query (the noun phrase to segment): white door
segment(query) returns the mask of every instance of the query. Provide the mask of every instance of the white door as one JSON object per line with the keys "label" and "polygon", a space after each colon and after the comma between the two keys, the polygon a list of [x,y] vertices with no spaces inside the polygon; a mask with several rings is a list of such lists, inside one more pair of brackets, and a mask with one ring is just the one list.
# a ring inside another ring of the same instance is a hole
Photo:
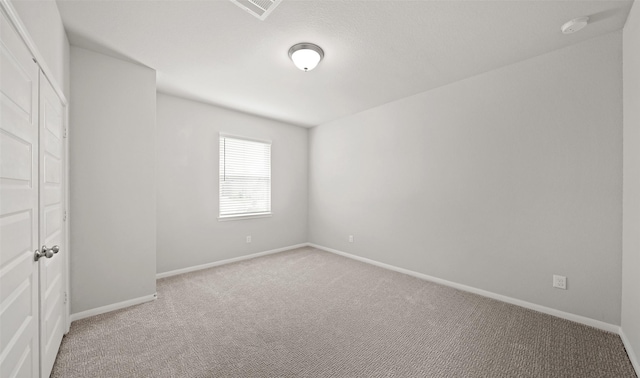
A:
{"label": "white door", "polygon": [[39,188],[38,181],[38,81],[39,69],[25,46],[4,15],[0,12],[0,200],[0,377],[37,377],[39,373],[39,326],[38,263],[34,261],[34,252],[38,247],[38,192]]}
{"label": "white door", "polygon": [[48,255],[40,259],[40,335],[41,377],[49,377],[66,327],[65,310],[65,282],[64,275],[66,250],[64,242],[63,222],[64,210],[64,174],[63,136],[64,130],[64,106],[44,75],[40,72],[40,99],[39,103],[40,133],[40,171],[40,234],[41,252],[51,251]]}

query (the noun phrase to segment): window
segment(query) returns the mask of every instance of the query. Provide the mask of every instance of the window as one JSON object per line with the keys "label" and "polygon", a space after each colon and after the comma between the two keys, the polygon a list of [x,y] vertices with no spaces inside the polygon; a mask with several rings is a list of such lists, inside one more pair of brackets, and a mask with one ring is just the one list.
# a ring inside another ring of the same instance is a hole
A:
{"label": "window", "polygon": [[220,207],[219,214],[220,219],[271,215],[271,143],[245,139],[220,134],[219,144],[220,158],[219,183],[219,203]]}

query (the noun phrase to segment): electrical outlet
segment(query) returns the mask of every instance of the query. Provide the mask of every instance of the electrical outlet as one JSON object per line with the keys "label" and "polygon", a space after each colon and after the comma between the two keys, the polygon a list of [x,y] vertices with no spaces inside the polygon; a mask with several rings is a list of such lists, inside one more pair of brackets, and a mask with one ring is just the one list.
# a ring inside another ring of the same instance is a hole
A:
{"label": "electrical outlet", "polygon": [[353,235],[349,235],[348,239],[350,243],[353,243],[354,242],[354,238]]}
{"label": "electrical outlet", "polygon": [[567,280],[565,276],[555,275],[553,275],[553,287],[566,290],[567,286],[566,287],[567,281]]}
{"label": "electrical outlet", "polygon": [[252,241],[252,236],[248,235],[250,236],[246,236],[246,243],[251,243]]}

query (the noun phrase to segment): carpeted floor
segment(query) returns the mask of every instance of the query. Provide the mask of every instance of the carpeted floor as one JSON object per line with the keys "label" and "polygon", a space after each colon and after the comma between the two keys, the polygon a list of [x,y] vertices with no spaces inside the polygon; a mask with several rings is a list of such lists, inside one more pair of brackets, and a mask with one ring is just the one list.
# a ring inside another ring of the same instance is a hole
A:
{"label": "carpeted floor", "polygon": [[51,377],[155,377],[556,377],[636,377],[619,336],[565,320],[386,270],[311,248],[304,248],[159,280],[157,301],[74,322],[68,335],[64,339]]}

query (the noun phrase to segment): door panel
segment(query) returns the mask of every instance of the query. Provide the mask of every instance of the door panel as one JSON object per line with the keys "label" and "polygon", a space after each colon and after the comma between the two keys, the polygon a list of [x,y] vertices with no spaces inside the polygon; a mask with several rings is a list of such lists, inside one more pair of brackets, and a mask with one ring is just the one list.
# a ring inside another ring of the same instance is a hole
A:
{"label": "door panel", "polygon": [[2,161],[3,178],[8,183],[12,182],[15,187],[24,186],[31,187],[32,166],[33,162],[31,158],[33,154],[32,147],[29,141],[23,139],[4,131],[0,131],[3,137],[0,143],[0,148],[4,153],[7,158]]}
{"label": "door panel", "polygon": [[39,110],[40,124],[40,229],[39,236],[41,244],[48,247],[59,246],[60,251],[51,258],[44,258],[40,260],[40,303],[41,371],[43,377],[48,377],[52,368],[63,336],[66,328],[64,291],[65,289],[64,272],[66,254],[65,247],[63,222],[64,192],[62,184],[64,175],[63,169],[64,165],[63,159],[64,147],[63,137],[64,129],[64,106],[44,75],[40,73],[40,106]]}
{"label": "door panel", "polygon": [[38,263],[33,260],[34,251],[38,248],[38,228],[39,224],[38,193],[38,91],[39,69],[21,40],[4,15],[0,13],[0,204],[0,377],[33,377],[39,374],[39,326]]}

